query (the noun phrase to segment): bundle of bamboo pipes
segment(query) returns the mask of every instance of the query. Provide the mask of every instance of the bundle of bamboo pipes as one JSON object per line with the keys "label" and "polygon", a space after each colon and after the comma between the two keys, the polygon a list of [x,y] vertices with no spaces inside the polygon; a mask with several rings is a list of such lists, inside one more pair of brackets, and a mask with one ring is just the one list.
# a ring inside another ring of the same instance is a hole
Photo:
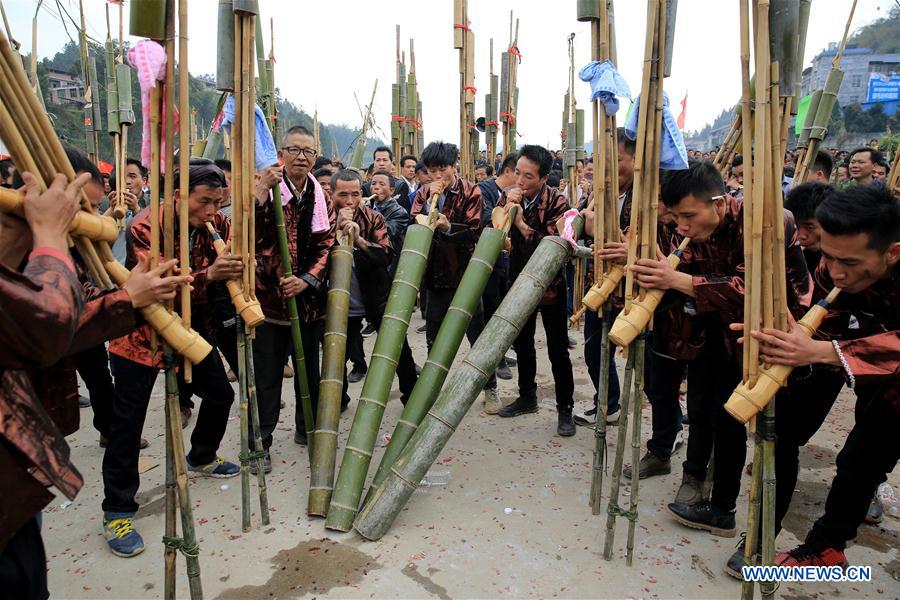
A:
{"label": "bundle of bamboo pipes", "polygon": [[[649,0],[642,82],[639,107],[628,259],[629,266],[639,259],[657,259],[657,230],[663,97],[663,80],[670,72],[677,2],[673,0]],[[618,345],[627,346],[628,359],[626,364],[625,385],[621,404],[617,448],[613,466],[604,551],[604,557],[610,561],[614,542],[616,517],[625,516],[629,522],[625,564],[631,566],[639,496],[639,479],[635,473],[631,480],[631,498],[629,510],[621,508],[618,503],[630,408],[632,412],[632,464],[636,470],[640,460],[640,439],[643,386],[644,339],[641,334],[650,322],[657,298],[654,290],[636,289],[633,272],[627,269],[625,290],[625,307],[610,329],[609,339]],[[680,252],[675,252],[670,264],[676,261]],[[680,250],[688,243],[686,238]]]}
{"label": "bundle of bamboo pipes", "polygon": [[[373,88],[372,94],[364,116],[363,121],[349,165],[351,169],[361,173],[363,169],[364,155],[368,129],[371,119],[375,96],[377,91],[378,81],[376,78]],[[392,132],[394,126],[392,121]]]}
{"label": "bundle of bamboo pipes", "polygon": [[517,70],[522,57],[518,45],[519,20],[515,19],[515,28],[513,24],[513,12],[510,11],[509,45],[507,51],[501,54],[501,70],[499,100],[499,113],[500,121],[503,125],[504,139],[503,153],[505,157],[517,150],[516,136],[518,105]]}
{"label": "bundle of bamboo pipes", "polygon": [[474,63],[475,45],[474,33],[470,26],[470,22],[468,18],[468,0],[454,0],[453,28],[454,34],[454,48],[459,50],[459,79],[460,83],[459,102],[460,156],[460,176],[467,180],[474,181],[474,166],[475,160],[478,155],[478,131],[475,125],[474,109],[475,87],[475,67]]}

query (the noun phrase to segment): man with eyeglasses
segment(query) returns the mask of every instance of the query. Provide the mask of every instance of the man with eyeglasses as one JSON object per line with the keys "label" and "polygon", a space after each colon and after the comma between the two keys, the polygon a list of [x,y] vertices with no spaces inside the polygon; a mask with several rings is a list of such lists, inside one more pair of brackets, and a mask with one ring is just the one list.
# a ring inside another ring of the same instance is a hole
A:
{"label": "man with eyeglasses", "polygon": [[[285,167],[272,166],[261,173],[256,185],[256,291],[267,320],[255,330],[254,357],[261,432],[266,453],[264,461],[266,471],[271,469],[269,450],[280,413],[283,366],[292,353],[292,339],[286,299],[297,298],[307,376],[314,414],[317,405],[319,384],[319,348],[324,332],[327,263],[330,250],[335,242],[336,215],[331,201],[311,173],[316,157],[314,137],[304,126],[294,126],[287,130],[278,153]],[[276,185],[280,185],[285,229],[294,272],[284,273],[270,191]],[[302,410],[296,406],[294,443],[307,444]]]}

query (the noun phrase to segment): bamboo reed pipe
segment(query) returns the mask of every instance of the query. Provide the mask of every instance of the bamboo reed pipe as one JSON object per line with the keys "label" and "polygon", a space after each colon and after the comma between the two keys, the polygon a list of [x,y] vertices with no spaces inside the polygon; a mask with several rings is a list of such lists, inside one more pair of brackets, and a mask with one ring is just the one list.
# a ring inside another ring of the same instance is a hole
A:
{"label": "bamboo reed pipe", "polygon": [[[178,0],[178,54],[179,76],[179,110],[182,120],[179,129],[179,268],[181,274],[190,274],[189,213],[190,144],[189,140],[190,130],[185,120],[190,111],[188,55],[188,21],[187,0]],[[191,325],[191,287],[189,283],[181,285],[180,294],[181,316],[184,326],[189,329]],[[186,358],[183,365],[183,375],[185,382],[190,383],[192,379],[192,364]]]}
{"label": "bamboo reed pipe", "polygon": [[[786,385],[788,377],[794,368],[786,365],[773,365],[763,364],[759,370],[759,377],[755,385],[750,386],[745,383],[739,384],[725,404],[726,411],[739,421],[745,423],[761,411],[772,399],[780,388]],[[825,298],[809,309],[805,315],[796,323],[806,335],[812,337],[820,326],[828,312],[830,306],[840,292],[840,288],[833,288]],[[745,342],[749,335],[745,335]]]}
{"label": "bamboo reed pipe", "polygon": [[[741,126],[742,151],[745,165],[744,190],[745,203],[743,213],[745,281],[752,281],[754,276],[752,226],[753,221],[752,202],[754,198],[754,159],[752,154],[753,134],[753,120],[751,116],[750,58],[749,9],[749,0],[740,0],[739,12],[741,77],[742,81]],[[742,378],[745,383],[749,380],[753,354],[758,355],[758,345],[754,351],[751,341],[746,339],[742,351]],[[751,327],[752,303],[751,294],[745,294],[744,323],[745,331],[749,331]],[[751,235],[745,234],[751,231]]]}
{"label": "bamboo reed pipe", "polygon": [[[252,329],[261,324],[265,318],[259,302],[254,299],[249,300],[245,299],[241,287],[241,282],[238,280],[227,280],[226,285],[233,304],[238,314],[244,322],[247,329]],[[224,254],[226,245],[211,223],[206,223],[206,227],[212,236],[215,249],[218,255]]]}
{"label": "bamboo reed pipe", "polygon": [[[617,317],[611,328],[609,339],[615,344],[623,348],[629,346],[648,325],[656,308],[664,295],[664,290],[656,289],[647,290],[641,299],[632,301],[631,310],[627,311],[623,310]],[[667,257],[667,261],[672,268],[677,268],[684,250],[690,242],[690,238],[684,238],[679,247]]]}
{"label": "bamboo reed pipe", "polygon": [[[80,210],[74,217],[69,227],[69,235],[83,237],[93,241],[99,241],[114,242],[118,237],[118,227],[112,218],[90,213]],[[25,200],[24,194],[16,190],[5,188],[0,188],[0,212],[9,213],[22,217]]]}

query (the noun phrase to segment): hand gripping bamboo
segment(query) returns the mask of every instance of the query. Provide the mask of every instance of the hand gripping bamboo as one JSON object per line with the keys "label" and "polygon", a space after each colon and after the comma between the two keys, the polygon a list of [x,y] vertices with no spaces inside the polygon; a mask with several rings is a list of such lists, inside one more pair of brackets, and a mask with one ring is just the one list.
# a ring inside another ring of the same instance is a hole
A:
{"label": "hand gripping bamboo", "polygon": [[333,489],[337,447],[337,439],[346,362],[347,328],[350,303],[354,248],[359,232],[359,226],[351,221],[348,232],[338,232],[338,245],[333,248],[329,260],[329,286],[326,313],[320,386],[311,465],[310,485],[308,497],[307,514],[323,517],[327,515]]}
{"label": "hand gripping bamboo", "polygon": [[[752,388],[747,381],[738,385],[725,405],[727,412],[741,423],[745,423],[759,413],[775,396],[779,389],[785,385],[793,367],[786,365],[775,365],[763,364],[759,370],[759,377]],[[829,306],[841,291],[837,286],[826,297],[810,308],[800,321],[796,323],[808,336],[812,337],[820,326],[828,312]]]}
{"label": "hand gripping bamboo", "polygon": [[[616,318],[610,330],[609,339],[618,346],[627,347],[642,333],[649,323],[666,290],[656,289],[645,290],[643,297],[633,301],[627,309],[623,309]],[[676,268],[680,264],[683,251],[690,242],[690,238],[684,238],[679,247],[668,256],[666,260],[672,268]]]}
{"label": "hand gripping bamboo", "polygon": [[[265,318],[259,302],[252,298],[248,300],[245,297],[239,280],[228,280],[226,284],[232,303],[248,329],[254,328],[262,323]],[[211,223],[207,223],[206,226],[213,238],[213,242],[217,255],[222,255],[225,251],[225,243],[219,234]]]}
{"label": "hand gripping bamboo", "polygon": [[[115,220],[111,218],[82,211],[78,211],[69,226],[69,235],[84,237],[93,241],[114,242],[118,236],[118,230]],[[5,188],[0,188],[0,212],[9,213],[22,217],[25,200],[24,194],[16,190]]]}

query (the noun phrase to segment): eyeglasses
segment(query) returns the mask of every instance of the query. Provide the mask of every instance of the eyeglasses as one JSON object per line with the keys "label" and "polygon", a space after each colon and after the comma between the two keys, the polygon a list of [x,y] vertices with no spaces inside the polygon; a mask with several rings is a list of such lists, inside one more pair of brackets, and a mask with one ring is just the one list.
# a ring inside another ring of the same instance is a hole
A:
{"label": "eyeglasses", "polygon": [[295,146],[290,146],[286,147],[282,147],[282,151],[286,153],[290,156],[295,157],[302,153],[308,158],[315,158],[317,154],[316,150],[311,148],[303,148]]}

